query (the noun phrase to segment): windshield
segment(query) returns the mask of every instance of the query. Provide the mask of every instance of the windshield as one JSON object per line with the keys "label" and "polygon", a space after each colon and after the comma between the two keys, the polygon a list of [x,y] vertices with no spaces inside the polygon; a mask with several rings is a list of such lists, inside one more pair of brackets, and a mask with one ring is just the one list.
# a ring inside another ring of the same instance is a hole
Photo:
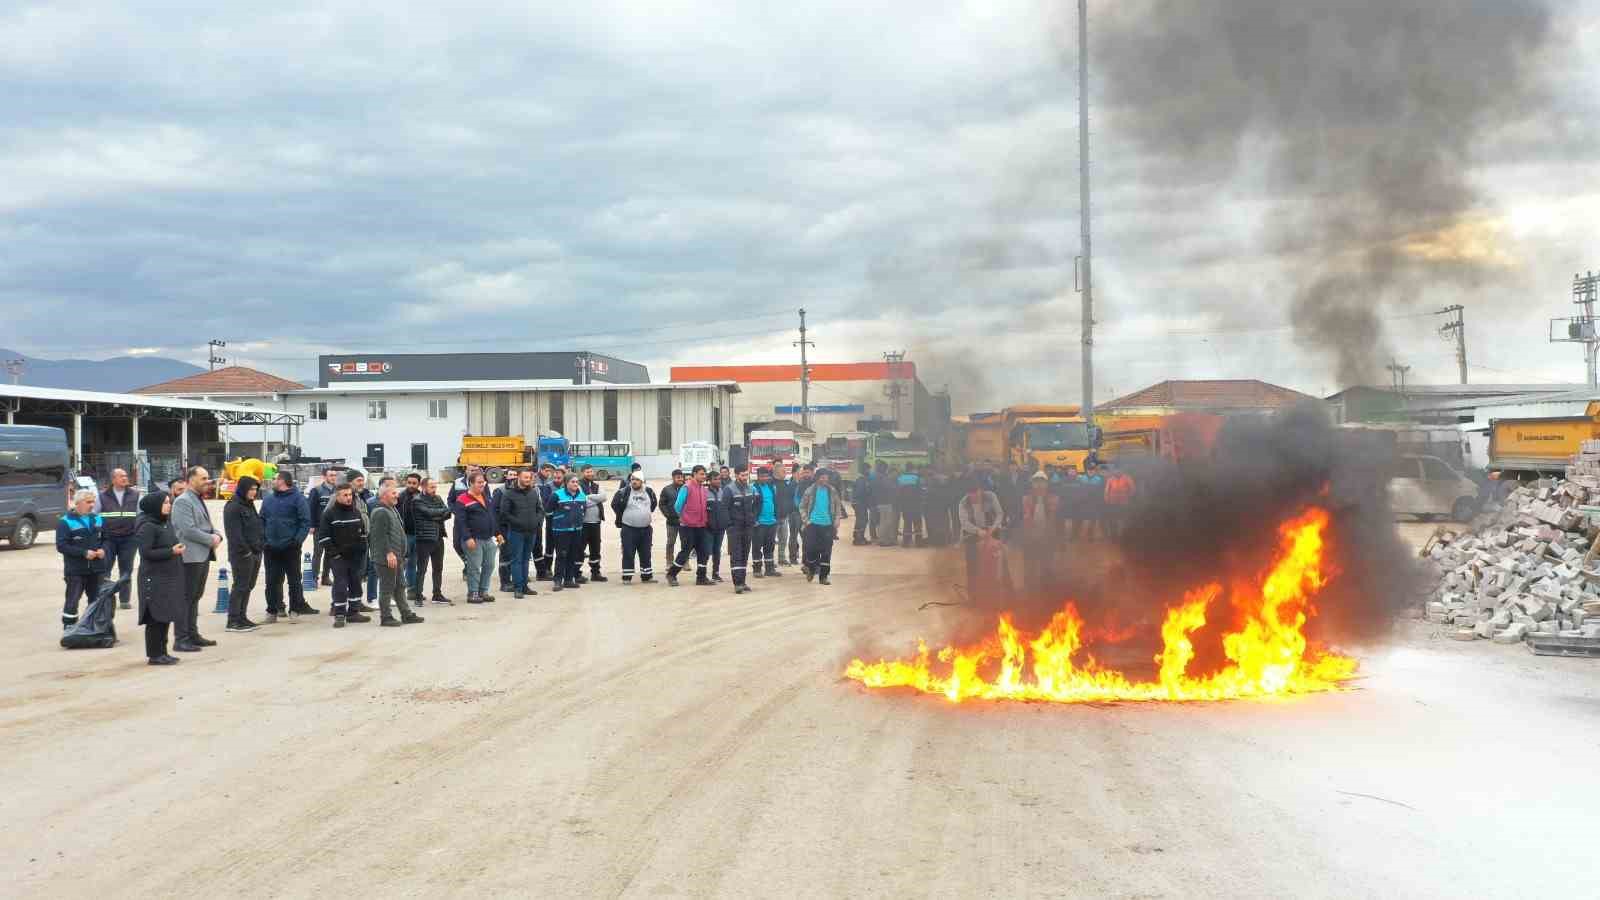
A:
{"label": "windshield", "polygon": [[775,456],[794,456],[798,450],[798,442],[792,439],[751,439],[750,454],[764,457]]}
{"label": "windshield", "polygon": [[864,443],[863,439],[857,439],[841,437],[831,437],[825,442],[824,451],[828,456],[837,457],[854,456]]}
{"label": "windshield", "polygon": [[1083,450],[1090,449],[1089,432],[1087,423],[1050,423],[1025,425],[1025,429],[1029,450],[1040,451]]}
{"label": "windshield", "polygon": [[877,448],[879,452],[922,452],[926,450],[926,444],[920,440],[913,438],[899,438],[889,435],[879,435],[877,442]]}

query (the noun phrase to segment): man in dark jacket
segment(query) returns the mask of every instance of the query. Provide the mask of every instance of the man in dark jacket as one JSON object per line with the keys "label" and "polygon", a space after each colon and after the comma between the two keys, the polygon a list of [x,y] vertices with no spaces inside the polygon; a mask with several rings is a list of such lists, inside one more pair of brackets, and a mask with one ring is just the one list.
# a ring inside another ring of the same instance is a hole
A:
{"label": "man in dark jacket", "polygon": [[753,537],[753,569],[756,577],[778,577],[782,574],[776,569],[775,547],[782,506],[780,495],[784,493],[783,486],[773,480],[771,467],[763,467],[758,470],[754,492],[757,496],[756,511],[756,525]]}
{"label": "man in dark jacket", "polygon": [[851,500],[856,516],[852,545],[861,546],[869,544],[869,532],[872,516],[872,508],[875,484],[870,468],[864,460],[859,463],[859,475],[851,486]]}
{"label": "man in dark jacket", "polygon": [[451,601],[442,594],[442,565],[444,557],[444,523],[451,515],[443,498],[438,495],[438,485],[430,478],[424,478],[421,493],[413,501],[408,511],[412,529],[416,538],[417,568],[417,579],[411,598],[413,605],[419,605],[424,581],[430,564],[433,568],[431,601],[437,604],[451,605]]}
{"label": "man in dark jacket", "polygon": [[657,499],[652,489],[645,485],[639,472],[635,471],[630,477],[628,485],[614,495],[611,503],[616,524],[621,532],[622,554],[621,579],[623,583],[631,583],[637,561],[642,583],[654,580],[651,562],[652,516],[657,506]]}
{"label": "man in dark jacket", "polygon": [[808,523],[804,522],[799,507],[800,501],[815,480],[815,465],[811,463],[802,464],[799,476],[786,483],[790,486],[791,504],[788,520],[789,526],[787,548],[779,547],[780,565],[801,564],[802,535]]}
{"label": "man in dark jacket", "polygon": [[665,519],[666,543],[666,553],[665,558],[669,564],[675,559],[674,553],[678,541],[680,522],[676,507],[677,495],[685,483],[685,473],[680,469],[674,469],[671,474],[671,483],[663,488],[659,498],[659,507]]}
{"label": "man in dark jacket", "polygon": [[505,556],[510,559],[510,579],[515,599],[522,599],[528,594],[538,594],[528,583],[528,563],[543,523],[544,510],[540,493],[535,485],[532,470],[521,470],[515,480],[502,489],[496,509],[496,517],[500,533],[505,537]]}
{"label": "man in dark jacket", "polygon": [[103,547],[103,520],[92,512],[95,496],[93,491],[81,490],[74,496],[73,509],[56,522],[56,549],[62,556],[66,590],[62,618],[63,629],[70,629],[77,623],[79,598],[87,595],[87,603],[93,603],[98,595],[100,584],[110,565],[107,552]]}
{"label": "man in dark jacket", "polygon": [[[315,533],[325,508],[337,486],[338,474],[336,470],[330,467],[322,471],[322,482],[312,487],[307,495],[309,513],[312,524],[312,532]],[[322,585],[331,586],[330,561],[326,559],[323,544],[318,540],[314,540],[312,567]]]}
{"label": "man in dark jacket", "polygon": [[[536,581],[550,581],[554,554],[551,518],[546,513],[543,528],[534,537],[533,555],[535,559]],[[560,486],[554,481],[554,467],[548,462],[541,465],[535,486],[539,494],[542,510],[547,511],[552,508],[554,491]]]}
{"label": "man in dark jacket", "polygon": [[380,590],[379,601],[381,626],[388,627],[423,623],[423,618],[413,612],[406,602],[404,576],[406,539],[403,523],[396,509],[399,491],[392,479],[384,479],[378,493],[378,503],[371,512],[368,540],[369,558],[376,560],[379,576]]}
{"label": "man in dark jacket", "polygon": [[319,543],[323,544],[325,554],[332,558],[332,601],[333,627],[342,628],[349,622],[361,623],[372,621],[361,610],[359,600],[366,565],[367,545],[367,521],[349,483],[340,485],[325,508],[317,529]]}
{"label": "man in dark jacket", "polygon": [[723,487],[718,505],[719,516],[727,522],[727,537],[730,555],[730,571],[736,595],[751,591],[746,579],[753,534],[763,505],[763,497],[750,486],[748,466],[741,464],[736,468],[733,483]]}
{"label": "man in dark jacket", "polygon": [[255,478],[247,475],[239,478],[232,496],[224,507],[224,531],[229,559],[234,575],[229,601],[227,631],[235,632],[255,631],[259,626],[247,618],[247,608],[251,593],[259,576],[265,550],[265,536],[264,525],[255,505],[259,484]]}
{"label": "man in dark jacket", "polygon": [[719,471],[710,471],[707,476],[707,536],[711,566],[711,580],[716,583],[722,583],[720,575],[721,553],[727,531],[731,523],[728,511],[722,506],[722,492],[725,486]]}
{"label": "man in dark jacket", "polygon": [[400,518],[405,529],[406,551],[404,578],[408,594],[414,594],[416,579],[415,537],[408,512],[411,504],[420,493],[422,476],[419,472],[411,472],[405,476],[405,486],[399,495],[396,507],[396,511]]}
{"label": "man in dark jacket", "polygon": [[137,546],[135,533],[139,511],[139,493],[130,486],[128,472],[116,467],[111,474],[112,482],[110,487],[99,494],[96,511],[103,520],[103,547],[107,553],[107,575],[111,572],[110,563],[115,562],[119,576],[129,576],[120,591],[120,607],[130,609],[134,566]]}
{"label": "man in dark jacket", "polygon": [[[291,618],[305,614],[317,614],[317,610],[309,606],[304,597],[301,570],[301,548],[311,529],[309,507],[305,497],[296,490],[292,472],[280,468],[275,478],[272,492],[264,499],[260,512],[265,534],[265,552],[267,624],[275,622],[278,616],[287,613]],[[284,580],[287,580],[290,599],[286,609],[283,601]]]}

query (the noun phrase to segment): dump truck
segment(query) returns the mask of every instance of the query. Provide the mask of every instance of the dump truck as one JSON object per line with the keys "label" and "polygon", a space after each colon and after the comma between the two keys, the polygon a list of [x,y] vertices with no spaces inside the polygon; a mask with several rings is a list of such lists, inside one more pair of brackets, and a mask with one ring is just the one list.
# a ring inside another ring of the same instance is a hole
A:
{"label": "dump truck", "polygon": [[997,466],[1013,463],[1026,468],[1030,459],[1040,468],[1050,466],[1082,468],[1087,458],[1098,445],[1098,431],[1084,418],[1079,405],[1020,405],[1006,408],[998,412],[975,413],[964,420],[954,420],[960,461],[969,464],[986,463]]}
{"label": "dump truck", "polygon": [[1179,464],[1210,458],[1224,423],[1223,416],[1191,413],[1175,413],[1166,415],[1118,416],[1100,419],[1101,443],[1098,453],[1099,458],[1114,462],[1125,462],[1135,459],[1160,459]]}
{"label": "dump truck", "polygon": [[1544,475],[1563,474],[1569,459],[1580,451],[1583,441],[1600,439],[1600,400],[1588,404],[1585,415],[1581,416],[1543,418],[1494,419],[1489,422],[1489,477],[1504,480],[1530,480]]}
{"label": "dump truck", "polygon": [[477,466],[483,469],[489,482],[503,482],[507,469],[525,466],[530,463],[529,449],[523,437],[519,436],[464,436],[457,462],[458,467]]}

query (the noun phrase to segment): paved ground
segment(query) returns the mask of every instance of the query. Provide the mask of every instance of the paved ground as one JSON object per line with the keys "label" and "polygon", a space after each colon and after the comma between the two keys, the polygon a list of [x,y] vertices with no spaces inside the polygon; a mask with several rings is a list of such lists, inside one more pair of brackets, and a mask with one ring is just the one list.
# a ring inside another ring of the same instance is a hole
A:
{"label": "paved ground", "polygon": [[171,670],[145,667],[131,622],[118,649],[68,652],[55,647],[59,558],[46,546],[0,554],[0,614],[13,624],[0,638],[0,875],[9,896],[517,895],[522,896],[908,896],[1337,897],[1571,895],[1592,880],[1600,789],[1592,764],[1600,744],[1600,662],[1535,658],[1521,648],[1455,643],[1407,621],[1391,645],[1362,651],[1366,676],[1357,692],[1270,704],[1092,707],[947,705],[942,699],[865,693],[837,676],[852,647],[868,637],[938,635],[937,610],[918,612],[950,579],[927,574],[929,552],[840,547],[835,587],[807,586],[796,574],[737,599],[730,590],[609,585],[479,607],[430,608],[421,627],[329,629],[325,616],[233,637],[208,613],[205,629],[223,643]]}

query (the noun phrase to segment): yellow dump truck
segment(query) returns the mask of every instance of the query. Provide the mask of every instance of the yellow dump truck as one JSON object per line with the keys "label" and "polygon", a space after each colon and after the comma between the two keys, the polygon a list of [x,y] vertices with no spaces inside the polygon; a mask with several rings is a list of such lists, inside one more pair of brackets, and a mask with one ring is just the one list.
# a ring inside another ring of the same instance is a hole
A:
{"label": "yellow dump truck", "polygon": [[978,413],[954,422],[962,461],[969,463],[985,462],[997,466],[1013,463],[1025,467],[1030,457],[1040,469],[1047,465],[1083,467],[1084,461],[1097,445],[1098,432],[1088,424],[1077,405],[1019,405],[991,413]]}
{"label": "yellow dump truck", "polygon": [[1562,474],[1570,457],[1578,453],[1584,440],[1600,440],[1600,401],[1589,403],[1584,416],[1518,419],[1496,419],[1490,421],[1489,470],[1492,476],[1505,479],[1533,478],[1549,474]]}
{"label": "yellow dump truck", "polygon": [[491,482],[503,481],[506,469],[520,467],[530,463],[529,448],[522,436],[463,436],[461,450],[458,456],[457,465],[463,467],[475,465],[481,467]]}

